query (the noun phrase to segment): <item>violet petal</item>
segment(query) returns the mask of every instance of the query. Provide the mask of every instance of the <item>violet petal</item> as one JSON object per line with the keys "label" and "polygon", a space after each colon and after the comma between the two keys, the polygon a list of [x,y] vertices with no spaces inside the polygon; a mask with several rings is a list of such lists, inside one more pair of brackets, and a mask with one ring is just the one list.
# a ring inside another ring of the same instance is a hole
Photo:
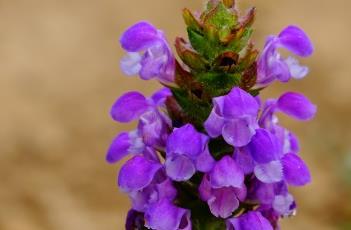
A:
{"label": "violet petal", "polygon": [[218,161],[210,173],[210,181],[213,188],[230,187],[240,188],[243,186],[244,178],[244,173],[234,160],[234,159],[229,156],[225,156],[220,160]]}
{"label": "violet petal", "polygon": [[122,132],[114,139],[109,148],[106,157],[106,161],[109,163],[114,163],[120,160],[124,157],[129,154],[129,150],[128,152],[129,146],[130,148],[129,136],[127,132]]}
{"label": "violet petal", "polygon": [[309,120],[313,118],[317,110],[316,106],[309,101],[306,97],[301,94],[293,92],[289,92],[284,94],[278,99],[277,104],[280,111],[290,116],[299,120]]}
{"label": "violet petal", "polygon": [[289,153],[284,156],[282,160],[283,166],[284,177],[287,182],[288,183],[295,186],[302,186],[307,184],[311,182],[311,176],[307,166],[299,156],[295,154],[291,153]]}
{"label": "violet petal", "polygon": [[285,48],[297,55],[304,57],[310,56],[313,52],[313,46],[310,40],[304,31],[296,26],[289,26],[283,30],[279,35],[279,40],[281,45]]}
{"label": "violet petal", "polygon": [[155,175],[163,166],[159,163],[148,160],[142,156],[135,156],[126,162],[122,167],[119,174],[118,179],[118,184],[122,191],[127,192],[135,191],[140,190],[144,188],[150,184],[153,179]]}
{"label": "violet petal", "polygon": [[110,113],[113,119],[117,121],[125,123],[125,122],[129,122],[138,118],[142,114],[149,108],[149,105],[146,99],[141,93],[137,92],[128,92],[120,97],[114,104],[111,109]]}

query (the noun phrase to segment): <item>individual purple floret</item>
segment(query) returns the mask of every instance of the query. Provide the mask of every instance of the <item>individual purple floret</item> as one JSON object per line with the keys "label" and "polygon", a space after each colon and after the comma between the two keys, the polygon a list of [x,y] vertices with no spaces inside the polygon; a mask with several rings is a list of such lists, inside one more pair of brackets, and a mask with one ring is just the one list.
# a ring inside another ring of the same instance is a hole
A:
{"label": "individual purple floret", "polygon": [[294,54],[301,57],[305,57],[310,56],[313,52],[313,47],[311,42],[305,32],[299,28],[295,26],[288,26],[277,36],[269,36],[266,42],[265,47],[258,62],[258,71],[257,84],[260,86],[266,86],[272,82],[278,80],[282,82],[286,82],[290,80],[290,78],[300,79],[304,77],[308,74],[308,67],[300,66],[297,60],[292,57],[288,57],[287,59],[282,58],[280,54],[276,49],[283,48],[288,50]]}
{"label": "individual purple floret", "polygon": [[124,123],[139,119],[139,124],[137,129],[133,131],[120,133],[113,141],[108,151],[106,158],[109,163],[114,163],[118,161],[128,154],[143,154],[152,159],[156,158],[155,148],[164,148],[165,144],[171,124],[169,118],[161,111],[164,106],[166,98],[171,95],[169,89],[165,88],[158,91],[150,98],[146,98],[138,92],[130,92],[125,94],[118,99],[112,107],[110,114],[114,120]]}
{"label": "individual purple floret", "polygon": [[167,199],[163,199],[158,202],[152,205],[148,210],[145,215],[146,224],[145,226],[152,229],[163,230],[192,230],[192,224],[190,220],[190,214],[189,210],[177,207],[168,200]]}
{"label": "individual purple floret", "polygon": [[241,147],[247,145],[250,141],[255,132],[258,127],[257,118],[259,107],[256,99],[248,93],[238,87],[234,87],[228,95],[214,98],[213,101],[214,107],[209,117],[204,124],[204,126],[209,136],[213,138],[223,135],[223,137],[227,143],[236,147]]}
{"label": "individual purple floret", "polygon": [[215,162],[213,158],[210,154],[207,145],[209,138],[205,135],[196,131],[192,125],[188,124],[180,128],[174,129],[173,133],[169,137],[167,142],[166,153],[166,160],[165,164],[167,175],[171,178],[176,181],[185,181],[189,179],[194,175],[197,170],[202,172],[206,172],[212,169]]}
{"label": "individual purple floret", "polygon": [[227,220],[227,230],[273,230],[272,226],[271,225],[268,220],[264,217],[263,217],[261,213],[257,211],[251,211],[245,214],[244,214],[239,217],[232,218]]}
{"label": "individual purple floret", "polygon": [[134,75],[139,74],[143,80],[148,80],[152,78],[156,78],[162,82],[166,83],[170,83],[174,81],[175,67],[175,60],[171,50],[162,31],[158,30],[152,25],[147,22],[139,22],[128,29],[121,37],[120,42],[122,46],[129,53],[121,61],[121,68],[126,75]]}
{"label": "individual purple floret", "polygon": [[123,191],[129,194],[132,201],[132,206],[134,210],[141,212],[147,211],[151,204],[156,203],[162,199],[166,199],[172,201],[176,196],[177,192],[173,186],[171,181],[167,177],[164,170],[163,166],[158,162],[153,161],[145,158],[141,156],[135,156],[124,164],[119,174],[118,181],[119,188]]}
{"label": "individual purple floret", "polygon": [[239,202],[244,200],[246,196],[246,188],[244,184],[244,174],[240,168],[232,158],[228,156],[224,156],[220,161],[218,161],[210,172],[204,176],[200,185],[199,190],[200,195],[201,199],[207,202],[212,214],[217,217],[226,218],[230,216],[239,206]]}

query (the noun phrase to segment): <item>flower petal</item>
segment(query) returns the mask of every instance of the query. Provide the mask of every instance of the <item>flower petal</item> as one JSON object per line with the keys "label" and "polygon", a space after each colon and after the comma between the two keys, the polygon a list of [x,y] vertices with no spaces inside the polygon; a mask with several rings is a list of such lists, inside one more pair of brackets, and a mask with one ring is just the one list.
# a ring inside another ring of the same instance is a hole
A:
{"label": "flower petal", "polygon": [[288,57],[285,61],[285,62],[289,68],[290,73],[291,77],[295,78],[296,79],[301,79],[305,77],[308,73],[309,72],[309,68],[305,66],[301,66],[298,61],[298,60],[292,57]]}
{"label": "flower petal", "polygon": [[165,164],[167,175],[171,178],[176,181],[185,181],[189,179],[194,175],[196,171],[194,163],[187,156],[183,155],[177,155],[179,156],[167,157]]}
{"label": "flower petal", "polygon": [[243,186],[244,178],[244,173],[234,160],[234,159],[229,156],[225,156],[220,160],[218,161],[210,173],[210,181],[213,188],[229,187],[240,188]]}
{"label": "flower petal", "polygon": [[206,121],[205,120],[204,126],[209,136],[213,138],[220,136],[222,132],[223,124],[224,126],[224,121],[223,117],[219,116],[215,111],[215,109],[213,109]]}
{"label": "flower petal", "polygon": [[120,122],[129,122],[136,119],[148,109],[149,107],[148,103],[146,99],[141,93],[137,92],[128,92],[119,98],[112,107],[110,113],[113,119]]}
{"label": "flower petal", "polygon": [[232,188],[219,188],[221,189],[216,189],[212,192],[212,196],[207,202],[210,208],[211,213],[215,216],[218,217],[225,218],[229,217],[232,213],[234,211],[239,207],[239,201],[236,196],[235,193]]}
{"label": "flower petal", "polygon": [[122,36],[120,40],[122,47],[126,50],[130,52],[135,52],[140,51],[154,44],[154,43],[159,41],[159,35],[157,30],[154,26],[147,22],[142,21],[134,25],[126,30]]}
{"label": "flower petal", "polygon": [[232,218],[228,220],[227,221],[227,230],[273,230],[273,228],[267,219],[263,217],[261,213],[257,211],[249,211],[249,212],[242,215],[238,217]]}
{"label": "flower petal", "polygon": [[162,165],[158,163],[150,161],[145,158],[141,156],[135,156],[124,164],[121,169],[118,178],[118,184],[122,191],[127,192],[135,191],[140,190],[144,188],[149,185],[154,178],[155,174],[162,168]]}
{"label": "flower petal", "polygon": [[273,183],[281,181],[283,178],[283,170],[282,165],[280,161],[274,161],[264,164],[260,164],[256,166],[255,165],[254,172],[255,175],[261,182],[266,183]]}
{"label": "flower petal", "polygon": [[129,136],[127,132],[122,132],[114,139],[108,150],[106,157],[106,161],[109,163],[114,163],[120,160],[124,157],[129,154],[128,148],[129,150],[130,146],[130,143]]}
{"label": "flower petal", "polygon": [[140,63],[140,62],[142,58],[140,54],[136,52],[128,52],[126,56],[122,58],[120,63],[122,71],[127,75],[130,76],[135,75],[139,73],[142,67]]}
{"label": "flower petal", "polygon": [[208,147],[206,147],[205,151],[199,155],[196,159],[195,165],[196,163],[196,169],[201,172],[207,172],[211,171],[213,167],[214,167],[216,162],[215,160],[210,153]]}
{"label": "flower petal", "polygon": [[247,115],[256,116],[258,112],[259,106],[255,98],[251,95],[238,87],[234,87],[228,95],[224,96],[223,101],[223,106],[222,110],[223,112],[223,116],[227,118],[239,118]]}
{"label": "flower petal", "polygon": [[245,174],[246,175],[252,173],[254,168],[254,161],[250,153],[247,148],[243,147],[244,148],[235,148],[234,154],[233,157],[234,159]]}
{"label": "flower petal", "polygon": [[280,111],[296,119],[301,120],[309,120],[313,118],[315,114],[317,109],[315,105],[310,102],[306,97],[301,94],[293,92],[289,92],[284,94],[278,99],[277,104]]}
{"label": "flower petal", "polygon": [[188,210],[174,206],[169,200],[164,199],[159,202],[153,205],[149,208],[145,214],[146,227],[153,229],[162,230],[191,230],[190,212]]}
{"label": "flower petal", "polygon": [[297,55],[304,57],[310,56],[313,52],[313,46],[310,40],[304,31],[296,26],[289,26],[283,30],[279,35],[279,40],[281,45],[285,48]]}
{"label": "flower petal", "polygon": [[279,159],[279,155],[280,146],[279,139],[274,135],[268,131],[264,129],[257,129],[255,134],[252,138],[251,142],[248,144],[248,148],[254,160],[259,163],[267,163],[273,160],[275,160]]}
{"label": "flower petal", "polygon": [[176,129],[173,130],[168,139],[166,148],[167,156],[180,155],[185,155],[192,158],[197,156],[202,153],[205,148],[205,143],[203,143],[202,136],[203,134],[197,132],[195,128],[190,124],[186,124],[180,128]]}
{"label": "flower petal", "polygon": [[311,182],[311,176],[307,166],[299,156],[295,154],[291,153],[289,153],[284,156],[282,160],[283,166],[284,177],[287,182],[288,183],[295,186],[302,186],[307,184]]}
{"label": "flower petal", "polygon": [[294,199],[292,195],[291,194],[287,194],[285,195],[281,195],[275,196],[272,206],[273,206],[273,209],[281,215],[286,216],[290,215],[293,211],[294,210],[290,208],[292,207],[294,203]]}
{"label": "flower petal", "polygon": [[255,120],[243,119],[234,119],[236,120],[227,121],[222,130],[223,137],[227,143],[233,146],[238,147],[242,147],[248,144],[255,133],[255,129],[257,128],[257,124]]}
{"label": "flower petal", "polygon": [[170,89],[165,87],[155,92],[151,97],[153,102],[156,106],[160,106],[164,105],[165,101],[166,101],[167,97],[172,96],[172,93]]}

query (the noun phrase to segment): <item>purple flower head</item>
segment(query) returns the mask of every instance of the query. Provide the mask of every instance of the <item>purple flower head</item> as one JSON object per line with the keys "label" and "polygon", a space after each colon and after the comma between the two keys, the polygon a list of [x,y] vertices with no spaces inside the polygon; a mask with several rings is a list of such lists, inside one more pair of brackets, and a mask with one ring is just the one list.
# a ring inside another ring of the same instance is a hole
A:
{"label": "purple flower head", "polygon": [[121,190],[129,194],[129,195],[132,200],[133,209],[140,212],[145,212],[151,204],[155,203],[162,199],[174,200],[177,193],[170,180],[166,176],[163,166],[158,162],[153,161],[145,158],[141,156],[135,156],[123,165],[119,174],[118,180],[118,184]]}
{"label": "purple flower head", "polygon": [[190,211],[182,208],[177,207],[168,200],[167,199],[163,199],[158,202],[150,206],[150,208],[146,211],[145,216],[146,224],[145,226],[151,229],[164,230],[192,230],[192,225],[190,219]]}
{"label": "purple flower head", "polygon": [[210,154],[207,147],[208,137],[201,133],[197,132],[193,126],[188,124],[178,128],[174,129],[170,135],[167,142],[166,151],[167,156],[165,164],[167,175],[171,178],[176,181],[185,181],[191,178],[195,174],[196,170],[204,172],[210,171],[215,162],[213,158]]}
{"label": "purple flower head", "polygon": [[246,188],[244,184],[244,174],[240,168],[232,158],[228,156],[224,156],[221,160],[217,162],[213,168],[209,173],[205,174],[200,185],[199,190],[200,196],[202,200],[207,202],[210,208],[212,214],[217,217],[226,218],[230,216],[239,206],[239,202],[244,200],[246,196]]}
{"label": "purple flower head", "polygon": [[234,87],[228,95],[215,98],[213,100],[214,107],[209,117],[205,122],[204,126],[209,136],[214,138],[223,135],[223,137],[228,144],[238,147],[244,146],[248,144],[255,133],[255,131],[258,127],[257,121],[257,117],[259,106],[256,99],[248,93],[238,87]]}
{"label": "purple flower head", "polygon": [[147,22],[139,22],[125,31],[120,40],[121,46],[129,53],[121,61],[121,68],[126,75],[134,75],[139,74],[142,79],[147,80],[152,78],[156,78],[162,82],[167,83],[173,83],[175,71],[175,60],[171,50],[162,31],[158,30],[152,25]]}
{"label": "purple flower head", "polygon": [[288,26],[277,36],[270,36],[267,40],[264,49],[258,62],[258,76],[257,83],[261,86],[265,86],[278,79],[279,81],[286,82],[293,78],[298,79],[302,78],[308,74],[308,68],[304,66],[300,66],[297,60],[292,57],[288,57],[287,59],[282,58],[277,49],[280,48],[284,48],[288,50],[296,55],[303,57],[310,56],[313,52],[313,46],[310,40],[306,34],[299,28],[295,26]]}
{"label": "purple flower head", "polygon": [[265,217],[263,217],[261,213],[257,211],[251,211],[249,212],[244,214],[238,217],[232,218],[227,220],[226,225],[227,223],[227,230],[273,230],[273,228],[269,222]]}

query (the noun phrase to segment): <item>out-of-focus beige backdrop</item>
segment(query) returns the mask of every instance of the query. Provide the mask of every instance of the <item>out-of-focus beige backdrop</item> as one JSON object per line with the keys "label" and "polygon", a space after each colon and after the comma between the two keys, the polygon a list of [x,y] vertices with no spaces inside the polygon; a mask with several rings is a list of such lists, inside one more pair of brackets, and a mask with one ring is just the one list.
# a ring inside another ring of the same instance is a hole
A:
{"label": "out-of-focus beige backdrop", "polygon": [[[116,98],[128,90],[140,90],[149,94],[159,86],[155,81],[143,82],[136,78],[125,78],[119,69],[119,59],[124,55],[117,41],[123,30],[139,20],[148,20],[164,30],[171,42],[178,35],[185,35],[180,9],[187,7],[195,11],[203,6],[203,0],[133,0],[129,1],[115,0],[0,0],[0,212],[0,230],[101,230],[123,229],[124,218],[129,206],[128,198],[117,190],[115,179],[120,165],[107,165],[104,160],[106,150],[111,140],[119,131],[128,129],[132,126],[116,124],[108,117],[109,108]],[[284,118],[284,123],[302,138],[302,155],[311,167],[314,182],[306,187],[293,190],[299,205],[298,216],[283,222],[283,229],[306,230],[351,229],[351,64],[350,59],[351,23],[351,2],[347,0],[267,0],[263,1],[241,0],[241,9],[256,4],[258,11],[255,36],[257,47],[262,47],[265,35],[279,32],[283,27],[291,23],[301,26],[311,37],[314,42],[316,51],[312,58],[302,61],[311,67],[311,73],[306,79],[288,84],[275,84],[266,96],[277,96],[285,90],[295,90],[305,93],[319,108],[316,119],[308,123],[299,123]]]}

